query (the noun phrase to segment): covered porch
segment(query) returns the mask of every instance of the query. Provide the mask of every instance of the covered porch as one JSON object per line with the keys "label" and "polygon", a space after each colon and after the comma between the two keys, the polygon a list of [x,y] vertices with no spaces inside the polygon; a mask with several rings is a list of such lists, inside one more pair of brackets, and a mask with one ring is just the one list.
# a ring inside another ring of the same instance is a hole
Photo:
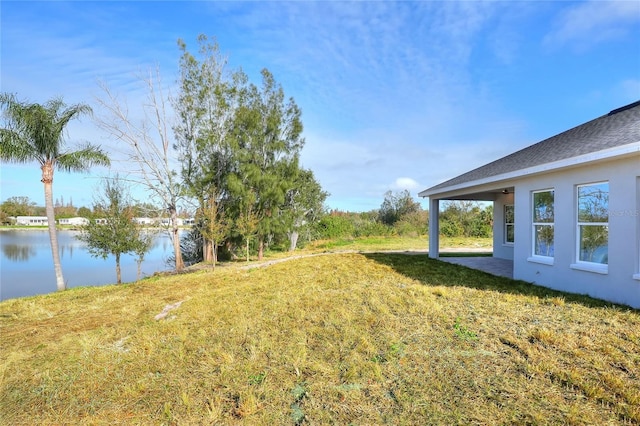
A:
{"label": "covered porch", "polygon": [[[477,187],[449,189],[442,191],[425,191],[419,195],[429,197],[429,257],[447,262],[465,266],[498,276],[513,278],[514,274],[514,267],[513,256],[515,241],[514,226],[515,186],[505,181]],[[491,257],[485,256],[457,256],[440,248],[440,202],[451,200],[468,200],[493,203],[493,246]]]}

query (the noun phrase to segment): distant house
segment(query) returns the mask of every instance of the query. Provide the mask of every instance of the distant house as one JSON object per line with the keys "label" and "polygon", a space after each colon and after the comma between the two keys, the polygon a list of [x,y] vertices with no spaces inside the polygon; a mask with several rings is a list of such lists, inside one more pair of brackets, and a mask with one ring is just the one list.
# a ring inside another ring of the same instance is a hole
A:
{"label": "distant house", "polygon": [[[180,226],[184,226],[191,225],[195,224],[195,220],[192,218],[182,218],[178,217],[176,220],[177,225]],[[169,218],[163,218],[159,221],[162,226],[170,226],[171,224],[171,219]]]}
{"label": "distant house", "polygon": [[490,201],[494,203],[493,256],[513,260],[513,278],[564,291],[583,294],[640,308],[640,101],[638,101],[461,175],[422,191],[419,195],[430,199],[429,256],[436,259],[439,254],[439,204],[441,200],[469,200]]}
{"label": "distant house", "polygon": [[144,217],[135,217],[137,218],[133,218],[133,221],[141,225],[153,225],[157,223],[157,220],[152,218]]}
{"label": "distant house", "polygon": [[82,217],[75,217],[71,218],[66,218],[58,219],[58,224],[61,225],[81,226],[90,224],[89,223],[89,219]]}
{"label": "distant house", "polygon": [[31,226],[48,226],[48,220],[46,216],[16,216],[16,225]]}

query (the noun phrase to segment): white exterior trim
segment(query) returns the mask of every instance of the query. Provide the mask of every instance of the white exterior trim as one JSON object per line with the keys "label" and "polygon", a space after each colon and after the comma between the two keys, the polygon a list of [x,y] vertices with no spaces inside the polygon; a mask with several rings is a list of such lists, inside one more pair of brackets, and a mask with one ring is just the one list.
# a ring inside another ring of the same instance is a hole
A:
{"label": "white exterior trim", "polygon": [[439,199],[429,199],[429,249],[428,253],[430,258],[438,258],[439,256]]}
{"label": "white exterior trim", "polygon": [[540,256],[534,255],[527,258],[528,263],[529,262],[536,263],[553,266],[554,264],[554,258],[552,257]]}
{"label": "white exterior trim", "polygon": [[604,264],[599,264],[588,262],[579,262],[568,265],[572,269],[601,274],[605,275],[608,274],[608,265]]}
{"label": "white exterior trim", "polygon": [[584,166],[588,164],[627,156],[636,154],[640,154],[640,141],[631,144],[574,157],[510,172],[472,181],[434,190],[426,190],[419,193],[419,197],[428,197],[456,191],[487,184],[496,184],[501,181],[506,181],[528,176],[555,171],[572,167]]}

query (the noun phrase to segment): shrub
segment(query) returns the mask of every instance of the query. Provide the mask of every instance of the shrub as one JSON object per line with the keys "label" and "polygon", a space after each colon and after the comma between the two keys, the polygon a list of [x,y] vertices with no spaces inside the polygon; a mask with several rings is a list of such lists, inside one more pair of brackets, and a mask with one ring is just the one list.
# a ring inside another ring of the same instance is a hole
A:
{"label": "shrub", "polygon": [[406,220],[401,220],[395,223],[393,228],[397,234],[397,235],[401,236],[418,237],[421,230],[412,223]]}
{"label": "shrub", "polygon": [[321,238],[339,238],[350,237],[355,234],[355,228],[353,223],[347,216],[330,214],[323,217],[318,224],[318,233]]}
{"label": "shrub", "polygon": [[378,221],[373,220],[371,221],[360,221],[356,223],[354,236],[357,237],[383,236],[387,236],[393,234],[393,228],[390,227]]}
{"label": "shrub", "polygon": [[464,235],[464,230],[460,223],[455,221],[447,220],[441,220],[440,225],[440,234],[447,237],[455,237]]}

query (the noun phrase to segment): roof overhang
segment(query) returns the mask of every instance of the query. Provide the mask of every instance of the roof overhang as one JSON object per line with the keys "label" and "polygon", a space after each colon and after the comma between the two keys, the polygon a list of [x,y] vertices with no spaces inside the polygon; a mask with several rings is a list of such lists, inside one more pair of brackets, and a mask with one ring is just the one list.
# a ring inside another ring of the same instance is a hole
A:
{"label": "roof overhang", "polygon": [[564,169],[579,167],[595,163],[621,158],[640,155],[640,141],[609,149],[594,152],[527,168],[454,185],[437,188],[433,187],[419,193],[419,197],[428,197],[442,199],[465,199],[484,200],[492,194],[498,194],[503,187],[511,186],[510,182],[521,178],[558,171]]}

